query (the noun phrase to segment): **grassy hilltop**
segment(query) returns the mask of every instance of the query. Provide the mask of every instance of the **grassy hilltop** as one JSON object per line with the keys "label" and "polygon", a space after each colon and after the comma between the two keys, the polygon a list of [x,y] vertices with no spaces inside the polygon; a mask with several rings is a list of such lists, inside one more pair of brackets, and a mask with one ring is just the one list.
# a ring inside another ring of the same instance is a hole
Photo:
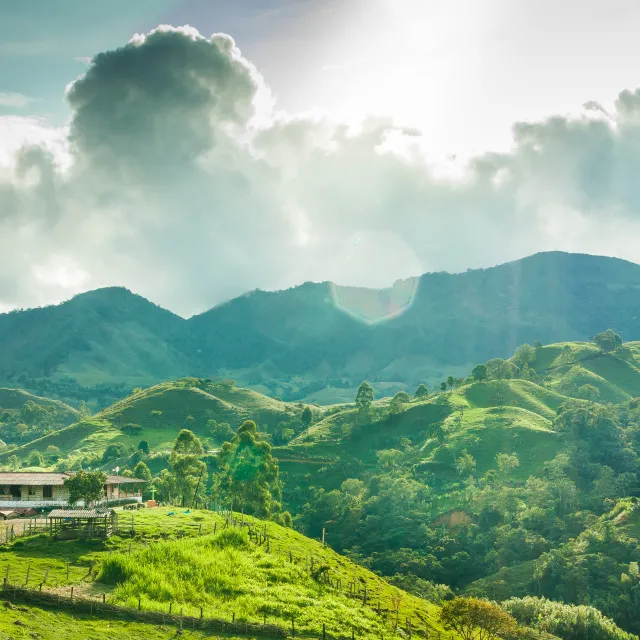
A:
{"label": "grassy hilltop", "polygon": [[[397,619],[401,627],[409,620],[414,631],[442,631],[436,605],[406,593],[317,542],[273,523],[247,518],[253,532],[268,536],[268,543],[248,536],[248,526],[241,526],[241,514],[236,514],[238,526],[226,528],[224,517],[208,511],[160,508],[133,514],[121,513],[121,528],[129,530],[132,517],[135,534],[134,539],[114,537],[104,543],[52,542],[45,536],[20,539],[0,551],[0,571],[4,576],[9,566],[9,583],[23,585],[29,570],[31,584],[39,584],[47,571],[47,587],[65,595],[73,585],[76,596],[95,598],[98,603],[105,593],[109,603],[137,607],[139,597],[144,611],[168,611],[169,603],[178,611],[198,617],[202,606],[204,616],[229,621],[273,624],[289,630],[292,617],[298,634],[317,637],[324,624],[330,637],[355,635],[360,638],[393,637]],[[49,614],[30,609],[22,614],[14,612],[14,617],[23,621],[29,631],[41,631],[40,620]],[[67,580],[67,562],[71,563]]]}

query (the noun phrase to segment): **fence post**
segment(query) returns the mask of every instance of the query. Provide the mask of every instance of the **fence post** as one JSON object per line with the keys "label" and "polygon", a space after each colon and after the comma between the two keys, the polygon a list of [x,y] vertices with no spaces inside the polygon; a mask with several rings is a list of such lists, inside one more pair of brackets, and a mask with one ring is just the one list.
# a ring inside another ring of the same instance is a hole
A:
{"label": "fence post", "polygon": [[292,637],[295,637],[295,620],[293,616],[292,616],[291,620],[292,630]]}
{"label": "fence post", "polygon": [[30,572],[31,566],[31,562],[28,563],[26,575],[25,586],[27,586],[29,581]]}
{"label": "fence post", "polygon": [[217,528],[217,520],[214,524],[214,535],[216,534]]}
{"label": "fence post", "polygon": [[46,567],[45,569],[45,573],[43,581],[46,585],[47,582],[49,570],[49,567]]}
{"label": "fence post", "polygon": [[169,609],[169,615],[173,614],[172,613],[172,602],[170,602]]}
{"label": "fence post", "polygon": [[73,596],[74,592],[74,588],[72,585],[71,590],[71,601],[73,604]]}
{"label": "fence post", "polygon": [[103,604],[106,604],[106,595],[104,592],[102,595],[102,600]]}
{"label": "fence post", "polygon": [[326,640],[326,626],[324,622],[323,621],[322,635],[322,639],[325,640]]}
{"label": "fence post", "polygon": [[66,577],[67,581],[69,580],[69,576],[70,564],[68,561],[66,564]]}
{"label": "fence post", "polygon": [[200,610],[200,618],[202,621],[203,617],[203,608],[201,605]]}
{"label": "fence post", "polygon": [[180,612],[180,629],[182,632],[183,626],[183,611],[181,607]]}
{"label": "fence post", "polygon": [[142,610],[141,609],[141,596],[138,596],[138,611]]}

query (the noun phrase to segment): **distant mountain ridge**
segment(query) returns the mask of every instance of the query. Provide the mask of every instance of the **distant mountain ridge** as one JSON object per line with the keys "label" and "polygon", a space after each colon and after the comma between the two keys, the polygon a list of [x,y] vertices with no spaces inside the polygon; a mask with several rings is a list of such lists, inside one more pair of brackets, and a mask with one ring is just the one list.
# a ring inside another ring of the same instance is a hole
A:
{"label": "distant mountain ridge", "polygon": [[16,381],[20,375],[32,377],[71,376],[88,383],[118,381],[144,384],[183,376],[234,377],[242,384],[275,392],[323,379],[328,386],[355,385],[365,378],[380,382],[413,385],[420,381],[434,382],[446,375],[469,371],[469,366],[499,355],[509,356],[518,344],[540,340],[544,343],[586,339],[610,326],[628,340],[640,339],[640,265],[613,258],[550,251],[487,269],[470,270],[461,274],[431,273],[419,277],[413,303],[401,314],[376,324],[365,324],[343,310],[352,303],[376,314],[410,301],[411,281],[380,291],[310,283],[277,292],[254,291],[186,320],[121,287],[102,289],[81,294],[60,305],[0,314],[0,381]]}

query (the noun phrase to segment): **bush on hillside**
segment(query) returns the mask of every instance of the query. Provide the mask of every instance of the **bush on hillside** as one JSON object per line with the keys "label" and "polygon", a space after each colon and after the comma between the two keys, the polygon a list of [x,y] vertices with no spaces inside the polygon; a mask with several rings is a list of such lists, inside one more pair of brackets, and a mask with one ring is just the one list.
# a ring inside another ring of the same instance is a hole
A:
{"label": "bush on hillside", "polygon": [[512,598],[502,603],[503,609],[512,616],[521,624],[534,627],[558,636],[564,640],[583,640],[587,638],[594,640],[637,640],[635,636],[620,629],[615,623],[593,607],[582,605],[570,605],[530,596],[522,598]]}

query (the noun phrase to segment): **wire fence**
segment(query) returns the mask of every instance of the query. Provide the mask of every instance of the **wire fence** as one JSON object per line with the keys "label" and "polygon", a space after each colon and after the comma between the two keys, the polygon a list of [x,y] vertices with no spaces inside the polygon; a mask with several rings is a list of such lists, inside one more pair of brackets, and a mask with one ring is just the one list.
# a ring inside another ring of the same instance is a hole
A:
{"label": "wire fence", "polygon": [[[77,570],[70,571],[71,563],[66,562],[66,586],[49,587],[47,583],[48,569],[40,583],[35,575],[30,575],[31,565],[26,565],[26,575],[22,575],[20,584],[15,569],[7,565],[3,585],[3,597],[58,609],[66,609],[102,617],[117,617],[155,624],[174,625],[179,628],[198,629],[215,632],[276,637],[293,637],[300,635],[341,640],[356,637],[355,625],[348,634],[327,631],[325,623],[314,635],[306,631],[302,634],[296,629],[294,617],[286,626],[268,623],[266,613],[261,621],[236,620],[235,613],[227,620],[205,615],[205,608],[199,607],[199,615],[183,615],[183,609],[174,609],[174,603],[168,603],[166,611],[143,609],[141,597],[136,609],[108,601],[106,593],[96,599],[77,592],[78,581],[92,577],[94,562],[82,568],[83,576]],[[346,580],[329,566],[323,558],[308,554],[303,557],[297,555],[283,542],[270,534],[266,523],[229,511],[218,511],[221,520],[205,526],[201,523],[181,523],[181,528],[175,532],[178,537],[193,537],[215,534],[228,528],[241,528],[246,531],[250,541],[268,553],[279,556],[283,561],[296,564],[301,567],[319,583],[350,599],[358,601],[375,612],[391,631],[400,632],[410,638],[414,635],[432,640],[450,640],[456,636],[434,628],[427,617],[418,611],[414,617],[400,614],[401,597],[397,595],[384,597],[361,576],[354,575],[353,580]],[[123,513],[119,523],[119,534],[139,538],[145,546],[162,542],[169,534],[150,524],[137,522]],[[6,528],[4,538],[0,530],[0,544],[12,541],[18,537],[50,532],[47,520],[31,519],[23,522],[21,527],[14,524]],[[140,550],[130,542],[128,546],[110,550],[109,554],[130,554]]]}

